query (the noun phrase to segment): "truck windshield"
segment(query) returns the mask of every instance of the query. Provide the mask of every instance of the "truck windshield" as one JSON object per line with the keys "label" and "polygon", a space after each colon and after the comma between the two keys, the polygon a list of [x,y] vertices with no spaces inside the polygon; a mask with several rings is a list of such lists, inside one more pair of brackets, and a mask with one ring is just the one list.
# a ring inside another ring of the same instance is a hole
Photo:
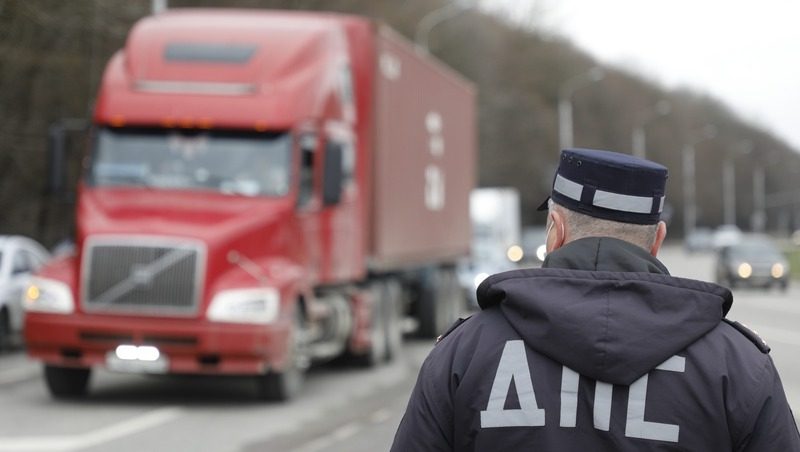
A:
{"label": "truck windshield", "polygon": [[102,128],[97,131],[87,182],[94,186],[139,186],[157,189],[206,190],[246,196],[282,196],[287,194],[289,187],[291,148],[291,135],[287,133],[260,133],[209,131],[183,131],[156,129]]}

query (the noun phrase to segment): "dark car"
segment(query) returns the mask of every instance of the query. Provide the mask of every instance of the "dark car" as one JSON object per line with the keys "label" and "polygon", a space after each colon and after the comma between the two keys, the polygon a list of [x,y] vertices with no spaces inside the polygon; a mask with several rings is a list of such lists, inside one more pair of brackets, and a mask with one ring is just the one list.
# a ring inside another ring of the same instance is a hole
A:
{"label": "dark car", "polygon": [[788,289],[790,272],[788,262],[778,248],[768,238],[757,236],[755,237],[746,237],[738,243],[721,248],[718,252],[718,257],[716,267],[716,279],[718,283],[732,288],[738,286],[758,287],[769,288],[773,286],[777,286],[784,290]]}

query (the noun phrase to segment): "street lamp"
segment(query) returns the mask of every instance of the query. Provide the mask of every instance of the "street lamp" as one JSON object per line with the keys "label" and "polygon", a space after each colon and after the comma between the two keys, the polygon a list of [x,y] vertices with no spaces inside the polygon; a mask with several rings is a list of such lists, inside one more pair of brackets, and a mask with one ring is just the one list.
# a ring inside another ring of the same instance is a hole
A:
{"label": "street lamp", "polygon": [[415,36],[416,49],[425,53],[429,53],[428,38],[431,31],[438,24],[454,17],[468,10],[475,8],[475,4],[465,5],[456,1],[454,1],[442,7],[429,12],[418,21]]}
{"label": "street lamp", "polygon": [[751,219],[751,227],[753,232],[760,233],[764,231],[766,223],[766,210],[765,175],[765,169],[763,165],[757,163],[753,169],[753,189],[754,207]]}
{"label": "street lamp", "polygon": [[[737,157],[751,154],[754,148],[754,144],[747,139],[739,144],[738,149],[733,153],[728,153],[724,161],[723,168],[723,216],[725,224],[736,224],[736,195],[735,172],[735,160]],[[754,185],[756,177],[754,173]],[[755,192],[755,184],[754,186],[754,194]]]}
{"label": "street lamp", "polygon": [[[753,168],[753,212],[751,216],[751,227],[753,232],[760,233],[765,231],[767,218],[766,211],[767,207],[775,207],[780,204],[773,202],[776,198],[775,194],[766,195],[766,179],[765,175],[767,168],[784,163],[780,155],[777,151],[768,152],[765,158],[758,158]],[[795,192],[790,195],[791,200],[796,200],[799,193]],[[798,168],[795,167],[789,170],[794,174],[798,173]]]}
{"label": "street lamp", "polygon": [[561,86],[559,90],[558,108],[559,122],[559,142],[560,150],[571,148],[573,145],[573,131],[572,108],[571,98],[574,92],[579,89],[604,79],[605,73],[602,67],[596,66],[584,73],[579,74],[565,81]]}
{"label": "street lamp", "polygon": [[659,117],[665,116],[671,112],[671,104],[666,100],[659,100],[656,104],[648,108],[638,117],[638,121],[634,126],[632,133],[632,147],[633,155],[644,158],[646,157],[646,143],[645,126]]}
{"label": "street lamp", "polygon": [[717,128],[713,125],[706,125],[698,131],[690,136],[690,140],[684,144],[682,151],[682,155],[684,187],[684,219],[684,235],[687,236],[694,231],[696,223],[697,212],[696,197],[695,163],[695,146],[701,142],[715,138],[717,134]]}

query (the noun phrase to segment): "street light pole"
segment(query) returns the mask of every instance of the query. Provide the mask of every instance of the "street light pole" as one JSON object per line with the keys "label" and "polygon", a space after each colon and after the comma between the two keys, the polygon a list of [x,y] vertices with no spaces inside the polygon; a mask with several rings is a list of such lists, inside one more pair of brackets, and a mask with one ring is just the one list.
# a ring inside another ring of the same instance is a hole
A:
{"label": "street light pole", "polygon": [[646,139],[645,126],[657,118],[669,114],[671,110],[671,106],[669,102],[665,100],[660,100],[654,105],[647,109],[644,113],[640,115],[641,120],[636,123],[632,130],[632,147],[633,155],[642,158],[646,158]]}
{"label": "street light pole", "polygon": [[695,201],[696,197],[695,190],[695,151],[694,144],[686,143],[682,150],[682,171],[684,180],[683,189],[684,198],[683,202],[684,206],[684,236],[687,237],[693,232],[696,224],[696,206]]}
{"label": "street light pole", "polygon": [[748,155],[752,153],[753,149],[753,144],[749,141],[743,141],[739,146],[732,156],[729,152],[723,163],[723,219],[726,224],[736,224],[736,194],[735,171],[735,159],[739,156]]}
{"label": "street light pole", "polygon": [[573,135],[572,112],[572,105],[570,99],[563,96],[559,96],[558,108],[559,140],[559,151],[573,147]]}
{"label": "street light pole", "polygon": [[753,170],[753,187],[754,209],[751,220],[751,225],[753,232],[760,233],[764,231],[766,223],[766,217],[765,172],[764,166],[757,163]]}
{"label": "street light pole", "polygon": [[729,156],[724,159],[723,166],[723,219],[725,224],[736,224],[736,215],[735,211],[736,207],[735,194],[735,168],[733,158]]}
{"label": "street light pole", "polygon": [[716,136],[717,132],[716,127],[712,125],[707,125],[701,129],[699,136],[693,135],[690,139],[684,146],[682,150],[682,168],[684,183],[684,187],[683,191],[684,197],[684,236],[687,236],[694,231],[697,220],[696,189],[695,164],[695,146],[704,141],[712,139]]}
{"label": "street light pole", "polygon": [[571,97],[575,91],[603,79],[605,74],[603,67],[595,66],[585,73],[579,74],[565,81],[561,86],[559,90],[558,107],[559,129],[559,151],[573,147],[573,121]]}
{"label": "street light pole", "polygon": [[418,21],[415,36],[416,49],[426,54],[429,53],[428,38],[431,31],[438,24],[454,17],[468,10],[475,8],[475,5],[465,5],[457,1],[454,1],[442,7],[429,12]]}

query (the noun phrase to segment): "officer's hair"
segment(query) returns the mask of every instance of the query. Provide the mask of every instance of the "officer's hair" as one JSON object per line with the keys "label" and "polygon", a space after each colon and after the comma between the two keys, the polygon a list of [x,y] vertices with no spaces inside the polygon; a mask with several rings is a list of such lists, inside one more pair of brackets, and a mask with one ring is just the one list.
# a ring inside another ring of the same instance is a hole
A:
{"label": "officer's hair", "polygon": [[621,239],[639,246],[649,251],[655,242],[657,229],[657,225],[645,225],[620,222],[593,217],[567,208],[550,199],[547,206],[551,210],[556,209],[563,217],[570,230],[571,240],[575,240],[587,237],[596,237],[600,236]]}

